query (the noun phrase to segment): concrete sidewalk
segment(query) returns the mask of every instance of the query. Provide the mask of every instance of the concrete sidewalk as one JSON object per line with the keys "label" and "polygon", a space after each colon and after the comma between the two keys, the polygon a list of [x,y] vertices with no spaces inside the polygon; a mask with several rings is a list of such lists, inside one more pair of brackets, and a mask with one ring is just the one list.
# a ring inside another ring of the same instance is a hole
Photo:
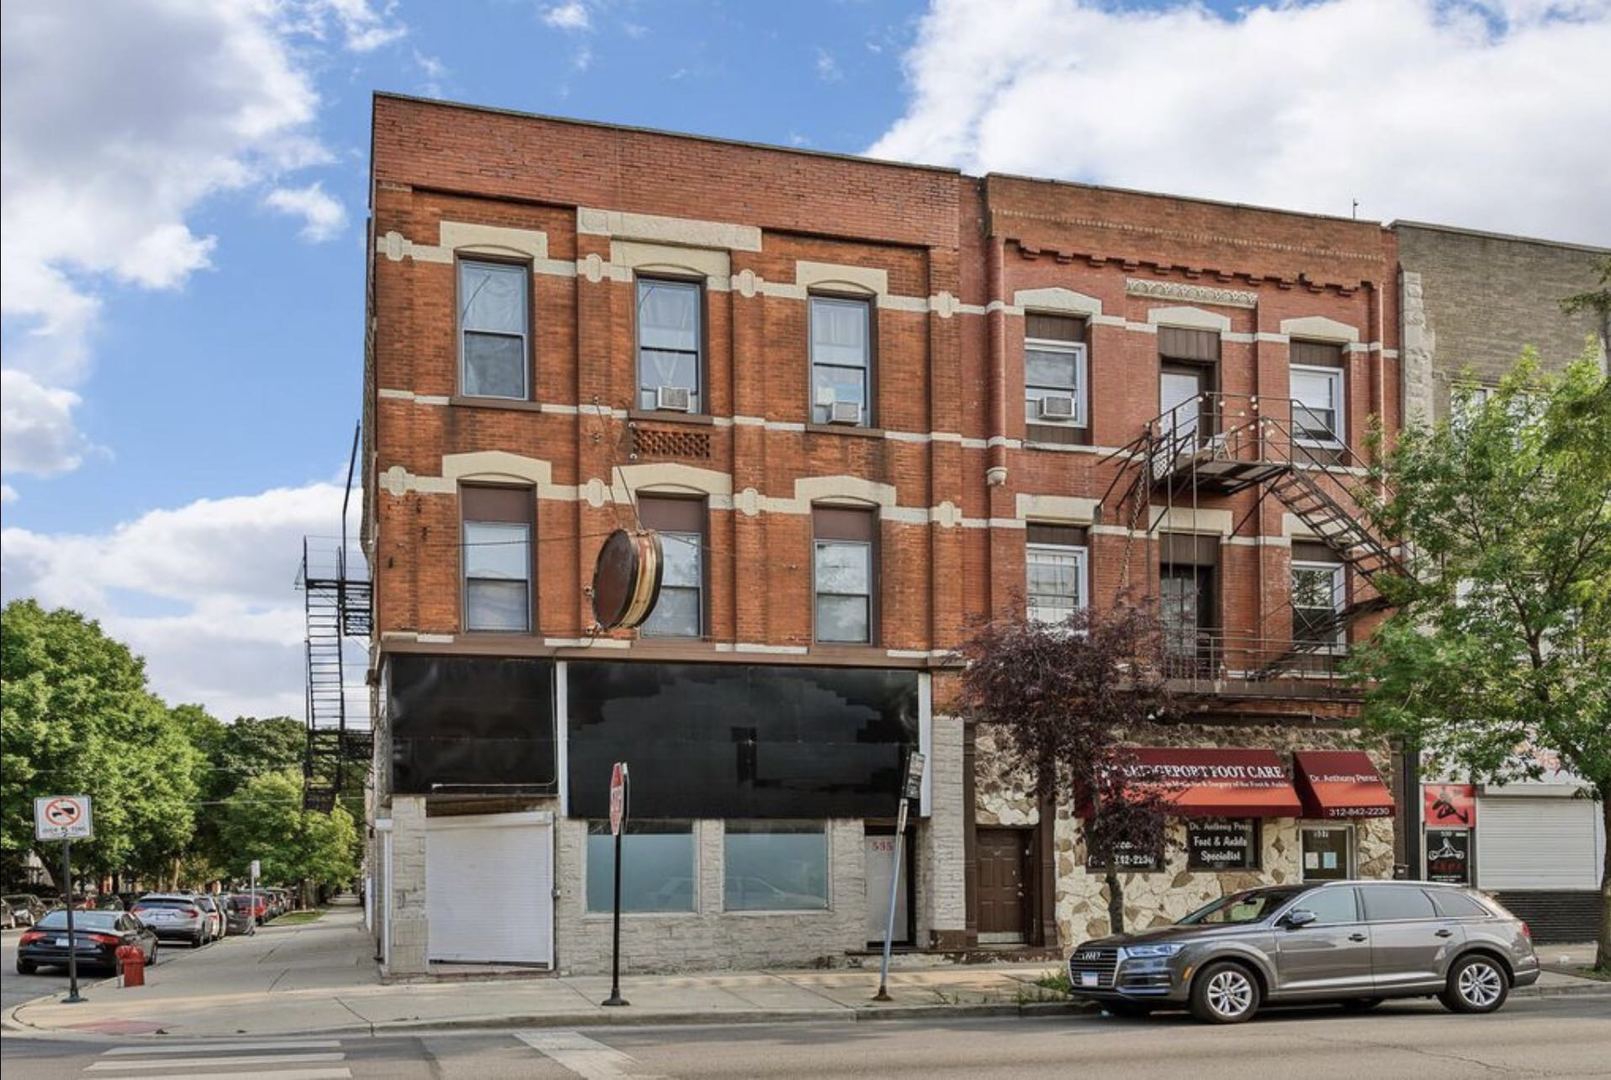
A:
{"label": "concrete sidewalk", "polygon": [[[197,953],[165,949],[161,964],[148,971],[145,988],[122,989],[112,979],[87,986],[84,1005],[64,1005],[56,997],[25,1003],[5,1018],[7,1028],[38,1033],[226,1037],[307,1034],[363,1034],[456,1027],[509,1027],[846,1020],[1073,1009],[1057,995],[1034,984],[1056,964],[976,965],[893,971],[890,978],[891,1004],[873,1003],[877,971],[772,971],[680,976],[627,976],[621,989],[631,1006],[606,1009],[599,1004],[609,992],[607,976],[527,977],[383,984],[376,975],[371,943],[354,908],[337,907],[315,922],[293,927],[265,927],[254,937],[230,938]],[[1611,993],[1611,985],[1549,972],[1537,986],[1516,991],[1518,996],[1548,993]]]}

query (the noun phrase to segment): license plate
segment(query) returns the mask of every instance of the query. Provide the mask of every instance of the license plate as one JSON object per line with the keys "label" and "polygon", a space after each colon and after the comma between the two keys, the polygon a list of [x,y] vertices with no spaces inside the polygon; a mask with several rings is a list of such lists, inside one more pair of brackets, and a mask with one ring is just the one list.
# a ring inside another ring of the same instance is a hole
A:
{"label": "license plate", "polygon": [[55,944],[59,947],[68,947],[70,943],[70,939],[63,937],[55,939]]}
{"label": "license plate", "polygon": [[1079,977],[1081,987],[1096,987],[1098,984],[1098,974],[1093,972],[1080,972]]}
{"label": "license plate", "polygon": [[158,921],[166,921],[171,920],[174,916],[173,912],[162,911],[150,912],[150,917]]}

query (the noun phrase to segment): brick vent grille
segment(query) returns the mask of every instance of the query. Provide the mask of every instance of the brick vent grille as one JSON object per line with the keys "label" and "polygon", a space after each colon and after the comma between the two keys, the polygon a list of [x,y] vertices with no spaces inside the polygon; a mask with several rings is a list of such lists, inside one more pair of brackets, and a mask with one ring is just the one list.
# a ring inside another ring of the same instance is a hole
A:
{"label": "brick vent grille", "polygon": [[632,438],[632,452],[636,458],[681,458],[707,460],[711,457],[711,435],[706,432],[650,428],[634,426]]}

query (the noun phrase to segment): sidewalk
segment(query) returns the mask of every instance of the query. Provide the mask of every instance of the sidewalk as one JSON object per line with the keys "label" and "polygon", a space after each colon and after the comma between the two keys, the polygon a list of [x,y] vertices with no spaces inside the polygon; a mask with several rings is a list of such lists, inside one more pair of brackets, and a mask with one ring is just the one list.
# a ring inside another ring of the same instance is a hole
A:
{"label": "sidewalk", "polygon": [[[588,976],[381,984],[357,910],[337,906],[316,922],[293,927],[266,927],[252,938],[230,938],[196,954],[166,950],[144,988],[121,989],[113,979],[87,985],[84,1004],[66,1006],[57,999],[42,999],[19,1006],[5,1019],[7,1028],[58,1033],[216,1037],[324,1034],[367,1034],[426,1028],[768,1022],[795,1020],[857,1020],[969,1013],[1009,1013],[1076,1008],[1034,984],[1055,964],[977,965],[891,972],[889,1005],[872,1003],[877,971],[772,971],[680,976],[628,976],[621,987],[629,1007],[606,1009],[599,1005],[610,989],[607,976]],[[1516,991],[1517,996],[1556,993],[1611,993],[1611,985],[1547,971],[1537,986]]]}

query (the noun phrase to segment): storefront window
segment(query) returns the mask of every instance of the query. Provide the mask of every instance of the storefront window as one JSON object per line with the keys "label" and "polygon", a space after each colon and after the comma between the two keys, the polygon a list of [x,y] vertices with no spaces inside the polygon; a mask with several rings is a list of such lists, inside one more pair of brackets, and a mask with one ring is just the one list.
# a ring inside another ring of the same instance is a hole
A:
{"label": "storefront window", "polygon": [[[642,913],[691,912],[695,910],[695,856],[691,822],[659,821],[629,822],[623,839],[622,866],[622,911]],[[614,840],[607,821],[590,821],[586,856],[587,876],[587,907],[590,912],[611,912],[613,908]]]}
{"label": "storefront window", "polygon": [[[1164,854],[1161,845],[1151,850],[1128,841],[1120,841],[1114,845],[1114,859],[1117,871],[1125,873],[1140,873],[1162,871],[1164,863]],[[1107,863],[1087,845],[1086,872],[1105,872]]]}
{"label": "storefront window", "polygon": [[1260,864],[1259,828],[1257,819],[1216,820],[1193,820],[1188,823],[1186,833],[1187,863],[1188,869],[1202,871],[1258,869]]}
{"label": "storefront window", "polygon": [[725,863],[725,909],[731,911],[784,911],[825,910],[828,906],[827,837],[823,823],[763,822],[727,822],[725,829],[724,859]]}

